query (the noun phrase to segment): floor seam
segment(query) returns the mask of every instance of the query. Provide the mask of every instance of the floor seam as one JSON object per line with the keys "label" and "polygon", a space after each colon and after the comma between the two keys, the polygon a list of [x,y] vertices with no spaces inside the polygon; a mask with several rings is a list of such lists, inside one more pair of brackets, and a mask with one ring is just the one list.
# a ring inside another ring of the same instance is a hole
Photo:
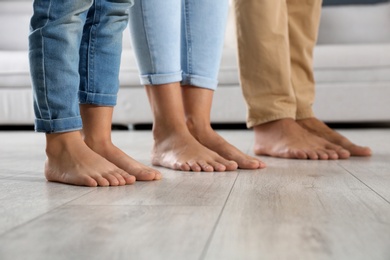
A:
{"label": "floor seam", "polygon": [[219,223],[226,206],[227,203],[230,197],[236,182],[239,176],[240,172],[240,170],[239,169],[236,177],[237,178],[235,178],[231,188],[225,201],[220,213],[212,230],[207,240],[204,248],[199,258],[199,260],[201,260],[205,259],[206,256],[212,240],[213,238]]}
{"label": "floor seam", "polygon": [[390,201],[380,194],[367,184],[354,174],[341,164],[339,163],[337,164],[351,175],[365,186],[370,190],[389,204],[390,204]]}
{"label": "floor seam", "polygon": [[29,223],[33,222],[38,219],[44,216],[45,215],[50,213],[64,206],[65,206],[71,202],[80,198],[94,191],[90,191],[82,195],[81,196],[71,200],[51,209],[46,212],[39,215],[23,223],[8,230],[2,233],[0,233],[0,238],[17,229],[29,224]]}

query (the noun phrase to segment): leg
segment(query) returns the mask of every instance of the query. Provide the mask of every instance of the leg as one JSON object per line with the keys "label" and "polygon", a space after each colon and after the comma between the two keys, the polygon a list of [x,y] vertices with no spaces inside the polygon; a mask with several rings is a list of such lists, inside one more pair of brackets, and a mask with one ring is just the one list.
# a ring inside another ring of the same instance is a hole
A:
{"label": "leg", "polygon": [[289,27],[288,13],[286,0],[270,1],[246,0],[236,0],[235,5],[237,24],[238,46],[241,82],[244,95],[248,105],[248,127],[254,127],[255,139],[254,152],[259,155],[267,155],[277,157],[303,159],[337,159],[340,153],[347,152],[337,146],[310,134],[294,121],[296,113],[296,94],[291,83],[290,50]]}
{"label": "leg", "polygon": [[[111,130],[113,107],[116,102],[116,98],[119,87],[118,77],[122,45],[122,33],[127,24],[128,16],[127,12],[130,6],[128,1],[119,0],[113,1],[99,0],[95,0],[95,5],[90,9],[84,29],[82,44],[80,50],[80,68],[81,82],[79,95],[81,104],[80,109],[84,127],[83,130],[86,144],[94,151],[128,173],[143,181],[161,179],[161,174],[157,171],[143,165],[134,160],[114,145],[111,140]],[[124,179],[129,183],[128,177]]]}
{"label": "leg", "polygon": [[262,0],[234,0],[236,17],[238,54],[241,87],[248,107],[247,123],[248,127],[253,127],[268,122],[286,118],[290,118],[295,119],[296,109],[295,94],[291,86],[291,80],[290,55],[288,33],[288,24],[286,0],[276,0],[272,1]]}
{"label": "leg", "polygon": [[174,0],[161,2],[160,0],[145,0],[136,2],[130,13],[130,27],[133,43],[141,75],[141,83],[146,85],[146,89],[154,116],[153,133],[155,142],[152,154],[152,164],[158,165],[173,169],[187,171],[216,171],[235,170],[237,167],[236,163],[228,161],[200,144],[190,133],[185,123],[183,104],[180,83],[182,78],[180,49],[181,45],[180,35],[181,7],[181,0]]}
{"label": "leg", "polygon": [[210,115],[213,96],[214,91],[217,85],[217,77],[222,51],[228,8],[228,1],[224,0],[215,1],[201,0],[189,0],[184,3],[183,32],[183,40],[182,57],[185,57],[182,64],[184,78],[182,84],[184,84],[182,91],[187,126],[194,137],[202,144],[225,158],[236,162],[239,168],[254,169],[265,167],[264,163],[245,154],[230,144],[214,131],[210,125]]}
{"label": "leg", "polygon": [[315,85],[313,71],[313,52],[317,39],[320,17],[322,0],[307,1],[303,2],[298,0],[287,0],[288,12],[288,23],[290,47],[291,59],[291,77],[292,87],[295,93],[297,106],[296,119],[315,116],[312,110],[315,94]]}
{"label": "leg", "polygon": [[354,144],[349,140],[327,126],[315,117],[312,109],[315,93],[315,84],[313,72],[313,50],[316,43],[320,18],[321,6],[322,0],[311,1],[304,3],[298,0],[288,1],[290,49],[291,54],[292,84],[296,95],[297,105],[297,110],[296,119],[298,124],[309,132],[345,149],[337,150],[339,158],[347,158],[351,155],[356,156],[367,156],[371,155],[371,150],[367,147],[362,147]]}
{"label": "leg", "polygon": [[135,179],[90,149],[83,141],[79,131],[83,126],[78,107],[77,92],[80,80],[78,72],[79,62],[79,49],[83,28],[88,10],[93,4],[93,0],[69,1],[59,4],[55,4],[50,1],[35,0],[34,5],[34,14],[31,20],[31,26],[32,30],[29,38],[30,48],[30,65],[33,84],[34,98],[34,106],[36,118],[35,131],[46,132],[46,153],[48,158],[45,165],[46,180],[76,185],[95,186],[121,185],[125,184],[123,175],[127,177],[127,183],[132,183]]}

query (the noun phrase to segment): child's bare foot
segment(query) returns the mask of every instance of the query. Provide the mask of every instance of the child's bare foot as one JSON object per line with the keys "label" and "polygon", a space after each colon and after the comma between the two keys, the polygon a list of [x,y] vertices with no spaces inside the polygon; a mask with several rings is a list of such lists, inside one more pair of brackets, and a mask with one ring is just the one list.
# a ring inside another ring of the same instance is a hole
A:
{"label": "child's bare foot", "polygon": [[237,169],[237,163],[232,161],[226,160],[216,153],[208,149],[199,143],[187,130],[179,131],[169,131],[163,128],[163,132],[156,130],[154,132],[155,144],[152,153],[152,164],[162,166],[176,170],[189,171],[193,171],[197,172],[202,171],[208,172],[217,171],[231,171]]}
{"label": "child's bare foot", "polygon": [[117,186],[135,183],[135,177],[130,175],[93,151],[85,144],[81,136],[80,132],[77,131],[71,132],[55,134],[46,134],[47,143],[46,152],[48,158],[45,165],[45,175],[48,181],[58,182],[75,185],[95,187],[96,186]]}
{"label": "child's bare foot", "polygon": [[135,176],[137,181],[145,181],[159,180],[163,177],[160,172],[152,168],[146,166],[138,162],[129,156],[117,147],[113,145],[111,141],[101,142],[94,142],[86,138],[85,141],[88,146],[94,151],[118,167],[124,170],[130,174]]}
{"label": "child's bare foot", "polygon": [[244,153],[229,143],[211,128],[210,124],[197,124],[187,119],[187,125],[192,135],[203,145],[213,151],[217,153],[224,158],[230,160],[235,161],[240,169],[255,169],[262,168],[266,167],[265,163]]}
{"label": "child's bare foot", "polygon": [[276,157],[296,159],[319,159],[323,160],[332,159],[344,159],[349,157],[350,153],[342,147],[334,144],[322,138],[310,133],[300,126],[294,119],[286,118],[256,126],[254,127],[255,137],[255,141],[254,152],[258,155],[266,155]]}
{"label": "child's bare foot", "polygon": [[373,153],[369,147],[365,147],[359,146],[353,143],[343,136],[330,128],[325,124],[321,121],[316,118],[306,118],[308,119],[297,120],[297,123],[302,127],[311,133],[315,135],[323,138],[334,144],[338,145],[349,151],[352,156],[369,156]]}
{"label": "child's bare foot", "polygon": [[113,110],[113,107],[97,106],[84,104],[80,106],[80,112],[82,116],[84,128],[83,126],[84,141],[92,150],[129,174],[133,175],[137,180],[146,181],[157,180],[161,179],[161,173],[134,160],[121,150],[115,146],[113,144],[111,140],[111,126]]}

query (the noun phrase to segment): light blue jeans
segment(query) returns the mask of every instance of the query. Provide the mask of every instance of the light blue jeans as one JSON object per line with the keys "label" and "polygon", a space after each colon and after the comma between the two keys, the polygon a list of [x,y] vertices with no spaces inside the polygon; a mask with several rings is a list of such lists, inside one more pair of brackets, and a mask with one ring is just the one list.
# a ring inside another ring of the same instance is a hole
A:
{"label": "light blue jeans", "polygon": [[130,11],[130,29],[132,42],[135,52],[140,73],[141,85],[155,85],[179,82],[183,85],[190,85],[214,90],[217,86],[217,79],[222,51],[229,4],[227,0],[136,0]]}
{"label": "light blue jeans", "polygon": [[82,128],[82,122],[79,109],[79,104],[90,104],[102,106],[112,106],[116,104],[117,93],[119,86],[118,78],[122,45],[122,33],[128,24],[129,10],[134,0],[34,0],[34,13],[31,19],[29,45],[30,70],[33,84],[35,120],[35,130],[41,132],[52,133],[74,131]]}

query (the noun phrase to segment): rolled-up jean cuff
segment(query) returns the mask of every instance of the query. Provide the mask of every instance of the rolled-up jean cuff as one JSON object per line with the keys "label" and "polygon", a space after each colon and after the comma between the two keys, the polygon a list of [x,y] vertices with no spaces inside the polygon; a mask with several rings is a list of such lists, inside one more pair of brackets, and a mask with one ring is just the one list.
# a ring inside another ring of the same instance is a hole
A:
{"label": "rolled-up jean cuff", "polygon": [[166,74],[153,74],[141,75],[140,77],[140,81],[142,85],[158,85],[172,83],[177,82],[181,82],[182,80],[182,73],[183,72],[179,71],[178,72]]}
{"label": "rolled-up jean cuff", "polygon": [[183,85],[189,85],[212,90],[216,90],[218,83],[218,81],[214,79],[193,75],[183,74],[182,86]]}
{"label": "rolled-up jean cuff", "polygon": [[79,92],[79,100],[80,104],[90,104],[100,106],[115,106],[117,101],[117,95],[115,94],[105,94],[95,93],[91,93],[80,91]]}
{"label": "rolled-up jean cuff", "polygon": [[79,130],[83,129],[82,128],[82,120],[80,116],[76,117],[67,118],[50,120],[42,119],[36,119],[35,122],[35,131],[39,132],[52,133],[58,133],[69,132]]}

